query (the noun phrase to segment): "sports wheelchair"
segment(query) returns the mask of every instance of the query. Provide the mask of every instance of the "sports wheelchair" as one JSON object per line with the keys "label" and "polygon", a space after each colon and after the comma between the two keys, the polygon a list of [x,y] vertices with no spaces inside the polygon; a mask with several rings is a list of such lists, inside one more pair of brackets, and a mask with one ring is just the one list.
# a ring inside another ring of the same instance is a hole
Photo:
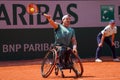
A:
{"label": "sports wheelchair", "polygon": [[81,77],[83,73],[84,70],[83,67],[82,63],[79,56],[78,57],[78,53],[72,52],[72,49],[68,47],[65,47],[68,52],[68,53],[63,54],[59,55],[58,52],[59,54],[59,48],[60,50],[61,46],[56,46],[52,48],[46,53],[44,58],[43,59],[41,67],[41,73],[42,77],[46,78],[51,74],[54,69],[55,69],[55,75],[58,75],[58,72],[61,71],[61,75],[64,79],[65,76],[63,72],[63,69],[69,69],[71,73],[71,70],[73,70],[76,76],[77,77]]}

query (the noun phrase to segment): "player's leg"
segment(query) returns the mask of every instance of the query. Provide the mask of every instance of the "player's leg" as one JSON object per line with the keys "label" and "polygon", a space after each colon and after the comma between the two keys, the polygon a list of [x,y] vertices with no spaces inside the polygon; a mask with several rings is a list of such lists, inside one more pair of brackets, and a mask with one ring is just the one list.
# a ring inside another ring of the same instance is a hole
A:
{"label": "player's leg", "polygon": [[64,61],[65,57],[64,54],[66,50],[66,47],[61,46],[61,47],[58,52],[59,52],[59,62],[58,67],[61,72],[62,77],[65,77],[62,69],[64,68],[65,64],[65,59]]}
{"label": "player's leg", "polygon": [[105,41],[105,42],[110,48],[112,52],[113,56],[113,58],[117,58],[115,52],[115,45],[112,45],[111,40],[110,38],[106,38]]}
{"label": "player's leg", "polygon": [[[96,62],[102,62],[102,60],[100,58],[100,54],[102,50],[102,49],[103,48],[98,46],[96,50],[95,61]],[[98,45],[101,41],[102,34],[100,32],[97,37],[97,43]]]}
{"label": "player's leg", "polygon": [[58,52],[59,54],[59,67],[62,68],[64,66],[65,62],[64,61],[65,55],[64,54],[66,51],[66,47],[62,47],[62,45]]}
{"label": "player's leg", "polygon": [[113,61],[120,61],[117,57],[115,50],[115,45],[112,45],[111,38],[106,38],[105,41],[106,43],[110,48],[112,52]]}

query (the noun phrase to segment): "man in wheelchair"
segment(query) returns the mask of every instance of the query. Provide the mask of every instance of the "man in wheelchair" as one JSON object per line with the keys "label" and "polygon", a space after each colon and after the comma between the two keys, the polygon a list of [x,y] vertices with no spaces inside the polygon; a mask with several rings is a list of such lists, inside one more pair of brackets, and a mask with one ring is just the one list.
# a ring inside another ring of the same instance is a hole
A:
{"label": "man in wheelchair", "polygon": [[[55,37],[55,41],[54,46],[59,47],[58,49],[59,59],[59,68],[61,69],[68,68],[69,65],[70,67],[70,61],[69,63],[70,60],[69,59],[70,53],[77,53],[77,43],[75,35],[75,33],[74,29],[70,27],[71,17],[70,15],[64,15],[62,18],[62,23],[60,23],[54,22],[50,15],[46,14],[43,14],[49,22],[50,24],[54,29]],[[68,46],[69,48],[72,43],[72,48],[70,49],[68,49]]]}
{"label": "man in wheelchair", "polygon": [[[70,15],[64,15],[62,18],[62,23],[60,23],[54,22],[50,15],[46,14],[43,14],[47,19],[51,25],[54,29],[55,37],[55,46],[61,46],[61,48],[59,50],[60,62],[61,64],[62,62],[62,56],[60,56],[61,55],[66,52],[67,52],[67,47],[69,47],[72,42],[73,47],[72,50],[72,52],[77,52],[77,43],[75,35],[75,33],[74,29],[70,27],[71,17]],[[70,53],[70,50],[69,51]]]}

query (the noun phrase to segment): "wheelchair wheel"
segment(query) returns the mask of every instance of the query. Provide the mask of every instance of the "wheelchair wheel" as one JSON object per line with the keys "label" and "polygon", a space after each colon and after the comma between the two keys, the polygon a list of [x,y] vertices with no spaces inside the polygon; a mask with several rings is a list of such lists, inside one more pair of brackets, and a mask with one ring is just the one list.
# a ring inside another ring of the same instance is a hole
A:
{"label": "wheelchair wheel", "polygon": [[73,53],[69,56],[71,56],[71,59],[73,63],[73,71],[75,72],[76,76],[77,77],[81,77],[84,71],[82,63],[80,58],[77,53]]}
{"label": "wheelchair wheel", "polygon": [[53,69],[55,66],[57,59],[57,53],[55,49],[50,49],[52,50],[48,51],[43,59],[43,61],[41,67],[41,71],[42,77],[46,78],[52,73]]}

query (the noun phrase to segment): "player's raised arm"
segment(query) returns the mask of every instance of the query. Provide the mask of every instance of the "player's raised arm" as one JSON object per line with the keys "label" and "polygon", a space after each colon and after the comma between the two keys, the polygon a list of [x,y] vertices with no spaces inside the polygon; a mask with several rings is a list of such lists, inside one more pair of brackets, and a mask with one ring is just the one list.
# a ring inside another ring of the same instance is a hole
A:
{"label": "player's raised arm", "polygon": [[50,15],[46,14],[43,14],[48,20],[51,25],[52,25],[54,29],[57,29],[58,28],[58,24],[56,24],[53,20]]}

